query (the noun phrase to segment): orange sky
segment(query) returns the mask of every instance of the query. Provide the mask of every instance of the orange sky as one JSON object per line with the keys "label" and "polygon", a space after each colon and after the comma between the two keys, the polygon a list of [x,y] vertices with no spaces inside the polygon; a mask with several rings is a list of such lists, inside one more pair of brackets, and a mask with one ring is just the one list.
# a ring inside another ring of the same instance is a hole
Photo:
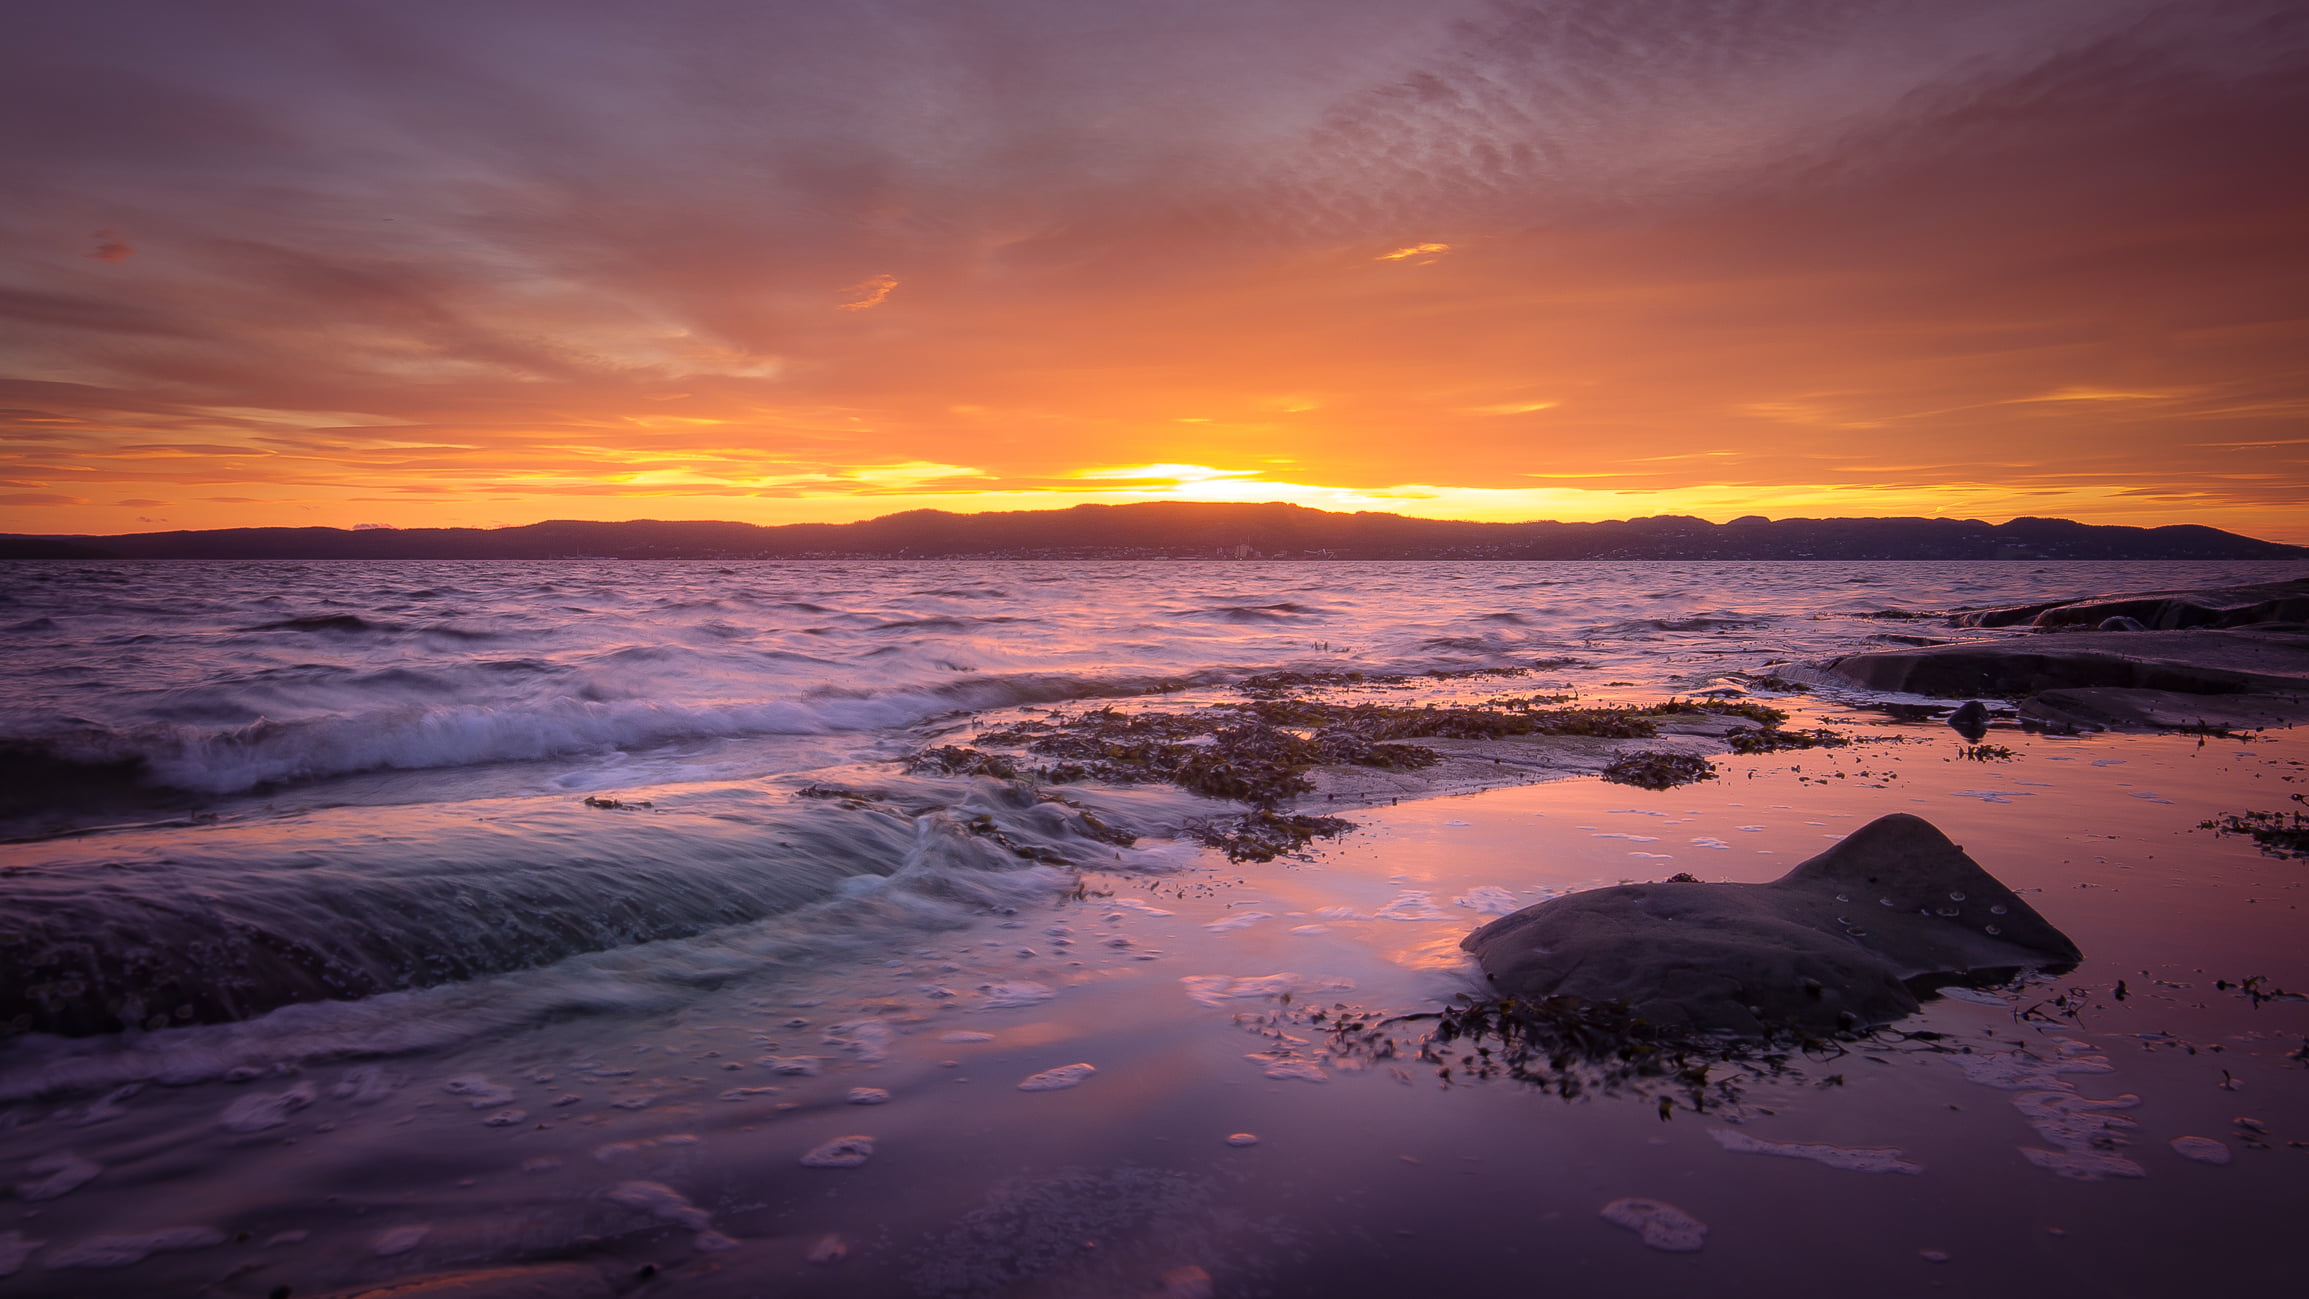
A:
{"label": "orange sky", "polygon": [[1187,497],[1480,518],[1909,514],[2201,523],[2309,543],[2309,18],[2273,1],[1460,0],[1002,0],[836,5],[724,0],[170,4],[48,6],[0,56],[0,164],[17,194],[0,218],[0,531],[96,533],[259,524],[487,525],[564,518],[858,519],[923,505],[960,510]]}

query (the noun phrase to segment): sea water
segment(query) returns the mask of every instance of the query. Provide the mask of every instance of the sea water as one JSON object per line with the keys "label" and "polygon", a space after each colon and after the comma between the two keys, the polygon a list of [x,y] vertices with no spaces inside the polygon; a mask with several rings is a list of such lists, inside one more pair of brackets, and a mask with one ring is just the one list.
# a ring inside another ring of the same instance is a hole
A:
{"label": "sea water", "polygon": [[[1467,820],[1385,816],[1353,852],[1379,864],[1353,880],[1310,861],[1281,893],[1218,908],[1181,881],[1226,863],[1180,836],[1212,803],[1168,787],[1067,786],[1068,802],[1036,801],[994,781],[905,774],[903,758],[992,722],[1102,706],[1165,707],[1224,701],[1246,675],[1281,670],[1402,674],[1526,668],[1528,686],[1600,702],[1746,689],[1790,662],[1961,634],[1918,614],[2063,596],[2292,577],[2292,564],[987,562],[13,563],[0,598],[0,754],[10,778],[0,874],[0,995],[95,1008],[1,1040],[0,1173],[25,1208],[0,1231],[0,1275],[115,1275],[124,1294],[147,1257],[209,1257],[220,1222],[263,1222],[270,1237],[317,1230],[383,1277],[415,1268],[555,1256],[642,1222],[694,1234],[700,1257],[738,1249],[748,1192],[681,1190],[713,1116],[901,1112],[925,1069],[968,1080],[972,1053],[1054,1044],[993,1082],[1054,1108],[1136,1085],[1066,1046],[1094,1029],[1054,1009],[1083,989],[1229,942],[1314,945],[1358,929],[1421,934],[1335,971],[1189,968],[1169,975],[1178,1005],[1219,1013],[1353,994],[1414,970],[1420,996],[1473,987],[1453,944],[1472,924],[1592,879],[1437,881],[1384,873]],[[439,1134],[396,1150],[390,1125],[521,1137],[537,1152],[499,1160],[562,1207],[551,1224],[525,1227],[501,1198],[465,1226],[429,1191],[427,1221],[349,1235],[311,1191],[197,1177],[168,1150],[334,1140],[405,1189],[447,1176],[460,1144]],[[1630,808],[1599,808],[1588,830],[1636,869],[1683,855],[1744,851],[1779,814],[1730,806],[1661,835]],[[1067,1212],[1089,1224],[1201,1195],[1146,1172],[1100,1174]],[[782,1163],[829,1168],[882,1159],[862,1123],[827,1127]],[[1322,1084],[1338,1066],[1281,1034],[1251,1062],[1274,1085]],[[2034,793],[1985,770],[1948,798],[2007,806]],[[101,1192],[121,1231],[44,1228]],[[1840,1145],[1727,1141],[1724,1146],[1838,1164]],[[1141,836],[1128,848],[1082,833],[1082,809]],[[1397,698],[1438,698],[1449,682],[1413,680]],[[1089,875],[1140,882],[1084,897]],[[871,786],[873,800],[812,795]]]}

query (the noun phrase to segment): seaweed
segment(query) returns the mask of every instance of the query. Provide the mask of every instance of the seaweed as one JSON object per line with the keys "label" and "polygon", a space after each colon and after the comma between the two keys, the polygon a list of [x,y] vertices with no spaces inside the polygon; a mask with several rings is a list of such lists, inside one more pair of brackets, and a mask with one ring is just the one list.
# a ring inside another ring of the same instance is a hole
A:
{"label": "seaweed", "polygon": [[1606,781],[1654,790],[1662,790],[1685,784],[1716,778],[1717,773],[1713,765],[1705,759],[1683,754],[1652,751],[1644,751],[1615,758],[1601,773]]}
{"label": "seaweed", "polygon": [[1305,849],[1315,838],[1334,837],[1357,827],[1343,818],[1279,813],[1267,808],[1258,808],[1242,816],[1201,820],[1189,824],[1188,831],[1198,842],[1224,852],[1231,862],[1267,861]]}
{"label": "seaweed", "polygon": [[985,753],[973,748],[946,745],[920,751],[906,761],[908,774],[953,776],[982,775],[1001,780],[1014,780],[1020,775],[1017,765],[1010,759],[1001,755]]}
{"label": "seaweed", "polygon": [[1734,732],[1726,738],[1734,753],[1743,755],[1818,748],[1839,748],[1851,744],[1849,738],[1840,733],[1821,728],[1804,731],[1787,731],[1769,727],[1761,730],[1745,730]]}
{"label": "seaweed", "polygon": [[[2248,836],[2264,854],[2279,857],[2309,858],[2309,815],[2299,812],[2246,812],[2226,814],[2201,822],[2197,828],[2211,830],[2221,836]],[[2303,794],[2293,794],[2294,801],[2309,802]]]}
{"label": "seaweed", "polygon": [[[1750,1081],[1801,1076],[1793,1061],[1801,1057],[1825,1061],[1846,1054],[1850,1044],[1879,1037],[1878,1033],[1826,1036],[1785,1028],[1754,1039],[1694,1033],[1653,1023],[1631,1012],[1624,1002],[1594,1003],[1571,997],[1485,999],[1462,994],[1444,1010],[1386,1017],[1340,1005],[1308,1014],[1307,1021],[1328,1035],[1333,1055],[1376,1062],[1401,1060],[1429,1065],[1445,1086],[1500,1080],[1530,1086],[1568,1101],[1631,1092],[1657,1100],[1663,1121],[1679,1108],[1699,1114],[1737,1104]],[[1403,1033],[1414,1025],[1427,1027],[1415,1037]]]}
{"label": "seaweed", "polygon": [[2015,751],[2006,746],[1988,743],[1975,743],[1959,747],[1958,756],[1962,759],[1979,762],[2002,761],[2013,760],[2016,756]]}

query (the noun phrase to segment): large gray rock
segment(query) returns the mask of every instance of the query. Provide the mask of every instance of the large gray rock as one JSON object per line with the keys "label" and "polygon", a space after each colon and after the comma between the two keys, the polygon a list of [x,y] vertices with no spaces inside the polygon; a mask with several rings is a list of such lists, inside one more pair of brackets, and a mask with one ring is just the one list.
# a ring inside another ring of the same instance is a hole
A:
{"label": "large gray rock", "polygon": [[1635,1014],[1662,1027],[1755,1034],[1782,1027],[1829,1031],[1891,1023],[1918,1008],[1917,990],[1987,972],[2072,965],[2082,957],[2074,943],[1925,820],[1905,813],[1881,817],[1769,884],[1668,883],[1619,886],[1573,894],[1524,909],[1480,928],[1462,941],[1503,995],[1521,998],[1568,996],[1592,1003],[1625,1002]]}

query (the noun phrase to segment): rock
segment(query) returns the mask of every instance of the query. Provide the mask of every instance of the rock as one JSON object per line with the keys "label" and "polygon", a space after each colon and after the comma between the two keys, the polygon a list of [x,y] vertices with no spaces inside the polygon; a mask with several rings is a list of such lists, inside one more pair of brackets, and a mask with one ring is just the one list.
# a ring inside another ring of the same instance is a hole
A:
{"label": "rock", "polygon": [[1956,730],[1968,741],[1977,743],[1986,735],[1988,716],[1986,705],[1977,699],[1966,703],[1955,710],[1947,720],[1949,725]]}
{"label": "rock", "polygon": [[2144,623],[2134,618],[2120,615],[2106,618],[2094,625],[2096,631],[2139,631],[2148,629]]}
{"label": "rock", "polygon": [[2082,958],[2074,943],[1922,818],[1903,813],[1881,817],[1769,884],[1633,884],[1581,892],[1537,904],[1479,928],[1462,941],[1501,993],[1516,998],[1572,997],[1588,1003],[1626,1002],[1631,1012],[1662,1028],[1755,1035],[1783,1027],[1825,1032],[1889,1023],[1917,1009],[1919,990],[1989,972],[2070,966]]}
{"label": "rock", "polygon": [[2270,629],[2155,632],[2086,632],[1858,653],[1830,660],[1821,666],[1830,673],[1867,688],[1948,697],[2015,697],[2053,689],[2086,688],[2153,689],[2195,694],[2220,694],[2309,692],[2309,631]]}
{"label": "rock", "polygon": [[2222,630],[2079,632],[1846,655],[1814,666],[1845,681],[1871,689],[1951,697],[1986,696],[2030,699],[2021,708],[2021,718],[2071,728],[2194,726],[2200,724],[2262,726],[2309,720],[2309,628],[2265,626]]}
{"label": "rock", "polygon": [[[1950,618],[1951,625],[1962,627],[2000,627],[2027,624],[2048,628],[2090,626],[2105,630],[2172,629],[2245,626],[2260,623],[2309,621],[2309,578],[2287,581],[2198,590],[2170,590],[2045,602],[2006,608],[1960,612]],[[2111,628],[2102,625],[2120,619],[2131,627]]]}

